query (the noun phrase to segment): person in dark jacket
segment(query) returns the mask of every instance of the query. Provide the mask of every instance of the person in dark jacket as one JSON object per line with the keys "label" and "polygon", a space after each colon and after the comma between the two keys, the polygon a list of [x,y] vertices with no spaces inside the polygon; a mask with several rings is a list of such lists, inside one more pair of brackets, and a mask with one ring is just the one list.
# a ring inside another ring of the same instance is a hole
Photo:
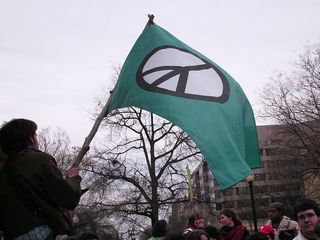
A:
{"label": "person in dark jacket", "polygon": [[211,225],[207,225],[204,230],[209,236],[210,238],[210,240],[217,239],[219,238],[219,232],[217,228]]}
{"label": "person in dark jacket", "polygon": [[7,155],[7,159],[1,164],[0,171],[0,231],[4,232],[5,239],[53,239],[57,237],[61,239],[68,236],[70,232],[70,225],[64,214],[64,209],[73,210],[79,202],[81,194],[79,168],[72,168],[66,171],[66,178],[64,178],[61,172],[57,167],[55,159],[51,156],[39,150],[36,131],[37,127],[36,123],[30,120],[24,119],[13,119],[2,126],[0,130],[0,146],[3,152]]}

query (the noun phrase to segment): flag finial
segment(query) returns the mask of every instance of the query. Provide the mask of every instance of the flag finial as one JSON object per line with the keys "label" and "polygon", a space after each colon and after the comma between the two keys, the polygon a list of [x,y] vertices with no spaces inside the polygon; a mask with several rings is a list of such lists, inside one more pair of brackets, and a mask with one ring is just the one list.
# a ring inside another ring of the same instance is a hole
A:
{"label": "flag finial", "polygon": [[145,29],[151,25],[151,24],[155,24],[154,23],[153,21],[155,16],[152,14],[148,14],[148,17],[149,19],[144,29]]}

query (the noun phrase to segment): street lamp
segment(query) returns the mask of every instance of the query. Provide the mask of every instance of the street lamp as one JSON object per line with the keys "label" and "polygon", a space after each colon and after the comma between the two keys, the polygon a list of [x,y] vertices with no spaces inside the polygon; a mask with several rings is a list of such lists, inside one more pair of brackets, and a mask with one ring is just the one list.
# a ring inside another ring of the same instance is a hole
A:
{"label": "street lamp", "polygon": [[249,186],[251,202],[252,212],[253,217],[254,227],[255,232],[258,232],[257,225],[257,220],[256,215],[255,204],[253,190],[254,175],[250,175],[246,177],[246,181],[248,182]]}

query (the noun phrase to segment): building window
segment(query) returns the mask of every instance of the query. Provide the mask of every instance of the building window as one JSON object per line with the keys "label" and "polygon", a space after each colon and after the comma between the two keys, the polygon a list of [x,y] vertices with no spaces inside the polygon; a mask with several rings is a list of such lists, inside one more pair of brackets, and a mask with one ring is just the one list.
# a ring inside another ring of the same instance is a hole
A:
{"label": "building window", "polygon": [[246,207],[251,206],[251,201],[248,199],[244,199],[246,200],[239,200],[238,203],[238,207]]}
{"label": "building window", "polygon": [[210,200],[210,194],[208,193],[206,193],[205,192],[204,197],[205,202],[210,203],[211,198]]}
{"label": "building window", "polygon": [[269,180],[279,180],[279,174],[277,173],[270,173],[269,176]]}
{"label": "building window", "polygon": [[280,160],[271,160],[269,163],[270,167],[279,167],[281,163],[280,164]]}
{"label": "building window", "polygon": [[223,191],[223,196],[229,196],[233,195],[233,189],[231,188]]}
{"label": "building window", "polygon": [[231,201],[227,201],[229,202],[224,202],[223,204],[224,208],[233,208],[234,207],[234,203]]}
{"label": "building window", "polygon": [[257,173],[253,176],[255,176],[255,180],[259,181],[263,181],[266,180],[266,176],[265,173]]}
{"label": "building window", "polygon": [[195,177],[196,181],[199,181],[200,179],[200,177],[199,172],[196,172]]}
{"label": "building window", "polygon": [[278,154],[278,152],[277,148],[266,148],[265,151],[265,155],[268,156],[273,156]]}
{"label": "building window", "polygon": [[215,194],[216,198],[220,198],[221,196],[221,192],[220,191],[216,191]]}
{"label": "building window", "polygon": [[269,200],[267,198],[261,199],[263,198],[259,199],[256,199],[255,201],[257,206],[268,206],[269,204]]}
{"label": "building window", "polygon": [[287,190],[286,189],[285,184],[280,184],[278,185],[271,185],[270,187],[270,191],[273,192],[279,192]]}
{"label": "building window", "polygon": [[203,170],[204,172],[208,171],[208,166],[207,162],[203,162]]}
{"label": "building window", "polygon": [[254,192],[257,193],[268,193],[269,191],[269,189],[267,185],[263,186],[254,186]]}
{"label": "building window", "polygon": [[251,219],[252,217],[252,213],[250,212],[241,212],[238,214],[240,219]]}
{"label": "building window", "polygon": [[203,177],[204,182],[209,182],[209,178],[207,174],[206,173]]}
{"label": "building window", "polygon": [[249,193],[249,189],[246,185],[246,187],[239,188],[239,194],[248,194]]}
{"label": "building window", "polygon": [[222,210],[222,203],[216,203],[216,210]]}

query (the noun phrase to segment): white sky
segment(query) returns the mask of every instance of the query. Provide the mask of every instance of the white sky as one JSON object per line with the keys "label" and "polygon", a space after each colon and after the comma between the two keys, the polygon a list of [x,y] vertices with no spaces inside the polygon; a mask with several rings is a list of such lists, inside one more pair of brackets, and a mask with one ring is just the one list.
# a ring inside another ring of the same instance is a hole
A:
{"label": "white sky", "polygon": [[109,84],[112,73],[112,65],[122,64],[134,43],[146,24],[148,12],[154,14],[156,23],[190,46],[208,57],[227,71],[239,82],[255,109],[259,92],[275,71],[289,72],[292,68],[291,64],[303,50],[306,44],[320,42],[320,0],[200,0],[196,1],[174,0],[151,1],[147,0],[117,0],[113,1],[101,0],[0,0],[0,123],[19,117],[28,118],[37,122],[40,128],[49,127],[60,127],[66,131],[75,145],[81,145],[93,125],[88,112],[93,112],[95,99],[102,95],[103,86]]}

